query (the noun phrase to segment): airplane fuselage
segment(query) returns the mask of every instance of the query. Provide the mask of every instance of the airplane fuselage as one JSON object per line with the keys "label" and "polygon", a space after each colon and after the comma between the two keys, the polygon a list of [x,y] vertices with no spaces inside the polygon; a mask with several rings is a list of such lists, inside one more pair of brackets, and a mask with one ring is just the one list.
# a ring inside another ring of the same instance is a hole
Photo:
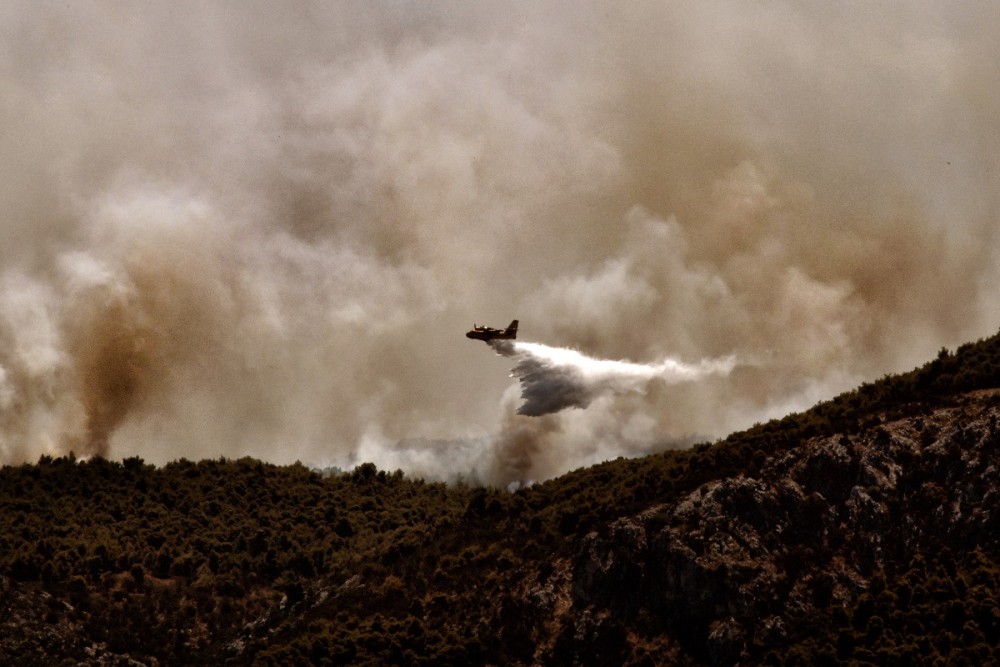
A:
{"label": "airplane fuselage", "polygon": [[466,333],[466,336],[471,339],[481,340],[485,342],[496,339],[516,339],[518,324],[518,320],[513,320],[507,329],[498,329],[490,327],[482,327],[475,325],[472,330]]}

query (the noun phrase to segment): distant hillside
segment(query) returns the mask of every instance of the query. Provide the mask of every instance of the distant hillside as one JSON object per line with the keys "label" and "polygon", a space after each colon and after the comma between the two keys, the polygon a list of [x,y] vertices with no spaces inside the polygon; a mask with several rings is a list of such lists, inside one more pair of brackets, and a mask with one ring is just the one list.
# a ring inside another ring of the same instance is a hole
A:
{"label": "distant hillside", "polygon": [[969,664],[1000,663],[1000,460],[1000,336],[943,352],[923,368],[870,383],[803,413],[757,426],[718,443],[639,459],[608,462],[515,492],[427,483],[362,465],[348,475],[325,476],[299,465],[278,467],[252,460],[180,461],[157,469],[135,458],[119,462],[44,457],[37,464],[0,468],[0,664],[319,665],[358,664],[629,664]]}

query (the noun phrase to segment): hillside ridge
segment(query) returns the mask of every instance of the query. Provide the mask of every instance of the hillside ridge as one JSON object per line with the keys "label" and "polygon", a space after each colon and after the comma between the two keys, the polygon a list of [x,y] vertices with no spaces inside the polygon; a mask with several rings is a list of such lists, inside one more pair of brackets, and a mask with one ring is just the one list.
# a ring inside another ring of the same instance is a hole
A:
{"label": "hillside ridge", "polygon": [[1000,556],[996,513],[1000,343],[996,336],[949,351],[910,373],[884,377],[795,415],[755,426],[711,445],[604,463],[514,492],[414,480],[364,464],[344,475],[322,475],[301,465],[276,466],[249,459],[175,462],[158,468],[133,457],[121,462],[44,457],[38,463],[0,468],[0,618],[0,661],[24,664],[706,664],[927,664],[945,655],[954,663],[1000,661]]}

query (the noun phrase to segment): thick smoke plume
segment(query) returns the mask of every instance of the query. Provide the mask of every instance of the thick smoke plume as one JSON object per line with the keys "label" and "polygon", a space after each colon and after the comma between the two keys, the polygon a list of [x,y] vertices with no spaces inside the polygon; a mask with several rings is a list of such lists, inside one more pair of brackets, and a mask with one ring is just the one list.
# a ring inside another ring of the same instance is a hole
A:
{"label": "thick smoke plume", "polygon": [[735,359],[703,360],[696,364],[689,364],[670,358],[651,364],[640,364],[617,360],[594,359],[572,349],[552,347],[540,344],[499,339],[489,342],[497,353],[514,359],[516,363],[510,374],[520,381],[523,402],[516,410],[517,415],[540,416],[557,412],[567,408],[586,408],[599,396],[632,393],[644,393],[648,385],[656,379],[669,384],[691,382],[712,373],[729,373],[735,363]]}
{"label": "thick smoke plume", "polygon": [[[0,5],[0,463],[65,453],[169,459],[252,455],[273,461],[349,467],[363,461],[428,477],[504,484],[547,477],[609,457],[639,455],[742,428],[932,357],[941,348],[993,333],[1000,322],[1000,68],[1000,17],[991,3],[964,2],[961,12],[931,1],[888,7],[864,3],[748,3],[705,0],[662,3],[264,2],[43,3],[15,0]],[[740,365],[687,382],[610,380],[572,400],[539,384],[527,401],[503,371],[511,363],[463,337],[472,322],[506,323],[517,315],[525,337],[601,359],[740,359]],[[549,400],[588,405],[531,418],[517,409]]]}

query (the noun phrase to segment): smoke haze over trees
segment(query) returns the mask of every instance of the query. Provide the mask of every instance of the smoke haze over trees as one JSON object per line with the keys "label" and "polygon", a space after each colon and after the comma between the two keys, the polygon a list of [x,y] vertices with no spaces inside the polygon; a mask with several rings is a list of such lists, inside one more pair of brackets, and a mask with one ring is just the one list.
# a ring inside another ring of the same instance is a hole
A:
{"label": "smoke haze over trees", "polygon": [[[698,446],[630,459],[607,461],[511,492],[493,487],[425,482],[363,463],[349,473],[325,474],[299,464],[277,466],[248,458],[173,462],[157,467],[131,456],[119,461],[42,456],[38,462],[0,468],[0,664],[366,665],[407,664],[825,665],[996,664],[1000,661],[1000,518],[994,510],[1000,482],[997,459],[1000,430],[1000,335],[959,347],[908,373],[887,376],[798,413]],[[517,427],[505,429],[516,447]],[[550,424],[551,414],[527,423]]]}
{"label": "smoke haze over trees", "polygon": [[[350,467],[363,460],[433,478],[476,478],[495,483],[544,478],[604,458],[648,452],[694,434],[714,436],[812,403],[873,376],[910,367],[939,349],[995,330],[998,316],[998,181],[1000,20],[989,3],[964,3],[961,12],[929,1],[901,8],[712,2],[516,4],[494,9],[457,3],[116,4],[7,2],[0,10],[0,64],[3,171],[0,192],[0,463],[69,452],[165,461],[180,457],[242,456]],[[507,377],[510,363],[462,337],[473,321],[501,323],[520,317],[522,337],[616,361],[739,359],[731,374],[595,398],[586,408],[535,418],[517,414],[520,388]]]}

